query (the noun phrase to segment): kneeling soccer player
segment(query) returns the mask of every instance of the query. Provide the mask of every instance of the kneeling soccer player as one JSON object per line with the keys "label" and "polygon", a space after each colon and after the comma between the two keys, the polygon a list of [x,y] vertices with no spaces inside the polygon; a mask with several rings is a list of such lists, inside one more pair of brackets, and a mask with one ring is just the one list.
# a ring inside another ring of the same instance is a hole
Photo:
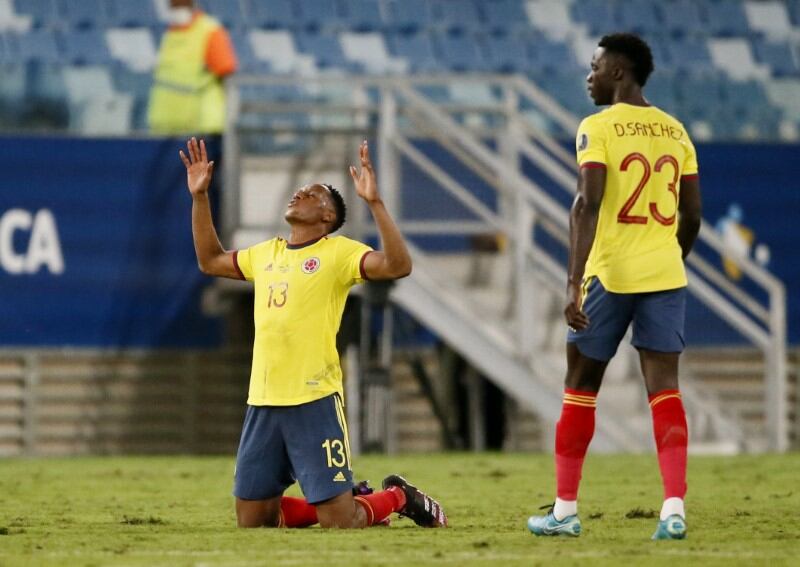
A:
{"label": "kneeling soccer player", "polygon": [[[342,375],[335,341],[348,291],[356,282],[402,278],[411,272],[411,259],[401,234],[382,203],[366,141],[360,147],[361,172],[350,166],[357,193],[368,204],[382,240],[382,252],[342,236],[329,236],[344,224],[346,208],[340,193],[328,184],[310,184],[295,192],[284,214],[290,228],[289,240],[277,237],[240,251],[226,251],[220,243],[211,216],[208,193],[215,162],[209,162],[204,142],[188,141],[188,155],[179,152],[187,171],[188,187],[192,197],[192,231],[199,268],[208,275],[249,280],[255,284],[255,337],[247,410],[237,457],[234,492],[239,527],[303,527],[318,523],[323,527],[356,528],[385,523],[394,511],[425,527],[445,527],[448,521],[440,505],[397,474],[383,480],[383,491],[374,493],[363,482],[353,489],[348,436],[342,400]],[[282,496],[295,479],[299,482],[306,499]]]}

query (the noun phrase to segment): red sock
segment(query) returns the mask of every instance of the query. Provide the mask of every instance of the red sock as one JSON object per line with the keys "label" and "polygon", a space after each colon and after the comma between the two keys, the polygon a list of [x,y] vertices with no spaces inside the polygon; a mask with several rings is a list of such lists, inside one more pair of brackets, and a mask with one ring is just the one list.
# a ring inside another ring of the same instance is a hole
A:
{"label": "red sock", "polygon": [[654,434],[664,489],[664,498],[676,497],[683,499],[687,490],[686,479],[688,434],[685,412],[683,407],[679,390],[664,390],[648,397],[652,413]]}
{"label": "red sock", "polygon": [[561,500],[576,501],[585,454],[594,433],[595,423],[596,393],[574,390],[565,388],[561,417],[556,426],[555,456],[557,477],[557,495]]}
{"label": "red sock", "polygon": [[308,503],[305,499],[301,498],[283,496],[281,499],[281,518],[280,527],[295,528],[301,528],[313,525],[318,522],[316,507]]}
{"label": "red sock", "polygon": [[378,523],[386,519],[392,512],[396,512],[400,510],[405,506],[406,500],[405,495],[401,489],[393,486],[383,491],[367,495],[359,495],[354,498],[364,509],[367,515],[367,525],[370,526]]}

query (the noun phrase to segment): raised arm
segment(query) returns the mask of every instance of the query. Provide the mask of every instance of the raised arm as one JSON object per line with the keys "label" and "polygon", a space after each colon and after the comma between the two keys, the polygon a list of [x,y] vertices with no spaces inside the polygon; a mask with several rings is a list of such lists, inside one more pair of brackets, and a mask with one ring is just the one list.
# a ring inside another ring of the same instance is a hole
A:
{"label": "raised arm", "polygon": [[402,278],[410,274],[412,269],[412,261],[402,235],[386,209],[378,191],[376,177],[369,153],[367,142],[363,141],[360,147],[360,155],[361,169],[360,174],[354,166],[350,166],[350,173],[354,181],[357,193],[368,205],[377,227],[381,239],[382,251],[376,251],[368,254],[364,261],[364,272],[369,280],[382,280]]}
{"label": "raised arm", "polygon": [[582,310],[581,299],[581,286],[586,263],[594,241],[598,218],[605,187],[606,171],[604,167],[582,167],[579,174],[578,191],[570,211],[570,244],[568,262],[567,303],[564,311],[568,326],[579,331],[585,329],[589,323],[589,319]]}
{"label": "raised arm", "polygon": [[240,279],[239,273],[234,265],[233,253],[225,250],[220,243],[212,218],[208,194],[209,186],[213,175],[214,163],[208,161],[205,144],[203,140],[198,143],[194,137],[187,142],[188,156],[182,151],[179,152],[182,161],[186,167],[188,188],[192,197],[192,231],[195,250],[200,270],[205,274],[236,279]]}

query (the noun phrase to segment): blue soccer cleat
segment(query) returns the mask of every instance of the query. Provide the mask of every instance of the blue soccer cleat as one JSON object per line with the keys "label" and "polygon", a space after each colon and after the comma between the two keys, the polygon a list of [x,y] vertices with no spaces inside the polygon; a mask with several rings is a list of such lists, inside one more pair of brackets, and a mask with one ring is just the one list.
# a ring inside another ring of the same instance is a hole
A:
{"label": "blue soccer cleat", "polygon": [[656,540],[681,539],[685,539],[687,530],[686,521],[680,516],[675,514],[670,516],[665,520],[659,521],[658,526],[651,539]]}
{"label": "blue soccer cleat", "polygon": [[532,516],[528,518],[527,525],[529,531],[538,536],[565,536],[576,537],[580,535],[581,531],[581,522],[577,515],[570,515],[559,521],[555,517],[551,508],[546,516]]}

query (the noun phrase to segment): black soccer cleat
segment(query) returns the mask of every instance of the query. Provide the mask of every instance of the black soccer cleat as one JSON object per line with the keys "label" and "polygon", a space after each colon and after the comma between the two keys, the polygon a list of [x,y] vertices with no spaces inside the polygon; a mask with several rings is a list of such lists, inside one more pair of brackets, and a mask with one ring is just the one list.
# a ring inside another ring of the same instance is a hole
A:
{"label": "black soccer cleat", "polygon": [[390,487],[399,487],[405,495],[406,499],[406,503],[402,510],[398,510],[398,514],[409,518],[419,526],[432,528],[443,527],[447,527],[447,518],[442,507],[439,503],[422,492],[399,475],[390,475],[383,480],[382,485],[384,490]]}

